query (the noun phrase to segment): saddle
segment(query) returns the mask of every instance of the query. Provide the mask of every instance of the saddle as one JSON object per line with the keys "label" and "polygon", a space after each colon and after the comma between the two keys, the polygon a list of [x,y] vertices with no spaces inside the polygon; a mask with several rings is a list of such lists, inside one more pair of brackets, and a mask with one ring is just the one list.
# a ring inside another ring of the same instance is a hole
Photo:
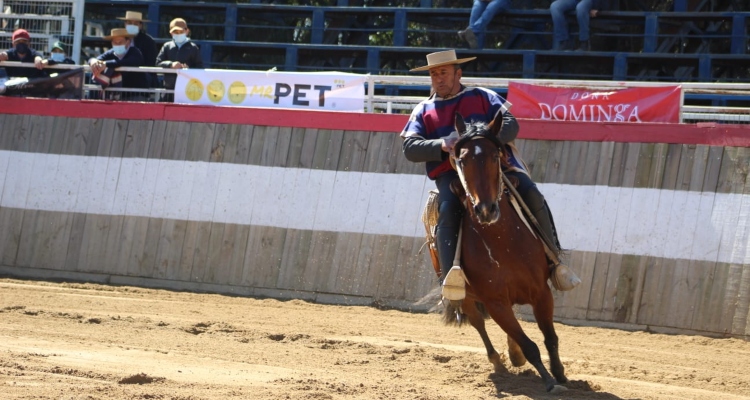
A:
{"label": "saddle", "polygon": [[[430,252],[431,259],[436,275],[440,278],[441,272],[436,241],[436,232],[439,206],[437,190],[430,190],[426,204],[421,218],[426,230],[426,244]],[[526,226],[535,237],[542,238],[538,225],[526,206],[521,197],[515,189],[519,183],[517,179],[511,176],[506,176],[508,189],[507,189],[510,201],[514,209]],[[458,196],[463,198],[464,190],[460,181],[457,179],[450,183],[451,191]],[[557,260],[557,255],[548,251],[548,257],[552,263]],[[560,248],[558,238],[553,238],[558,244],[558,248]]]}

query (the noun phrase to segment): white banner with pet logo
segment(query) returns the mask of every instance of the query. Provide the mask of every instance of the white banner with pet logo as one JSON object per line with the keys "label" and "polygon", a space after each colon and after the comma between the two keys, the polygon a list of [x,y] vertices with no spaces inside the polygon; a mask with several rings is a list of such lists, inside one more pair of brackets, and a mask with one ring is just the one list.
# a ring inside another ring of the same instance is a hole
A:
{"label": "white banner with pet logo", "polygon": [[319,72],[305,73],[265,71],[245,71],[184,69],[178,71],[175,89],[175,103],[227,106],[268,107],[334,111],[363,112],[365,95],[364,85],[366,77],[362,75],[336,72]]}

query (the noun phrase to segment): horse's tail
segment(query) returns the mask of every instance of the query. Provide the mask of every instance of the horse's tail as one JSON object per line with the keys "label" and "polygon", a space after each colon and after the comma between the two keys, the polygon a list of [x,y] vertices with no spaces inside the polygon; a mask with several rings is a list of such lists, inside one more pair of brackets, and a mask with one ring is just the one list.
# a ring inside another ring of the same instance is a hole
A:
{"label": "horse's tail", "polygon": [[486,310],[484,304],[478,301],[465,300],[462,302],[458,302],[444,301],[443,318],[443,323],[446,325],[451,325],[460,326],[468,322],[467,313],[477,312],[485,319],[489,319],[489,315]]}

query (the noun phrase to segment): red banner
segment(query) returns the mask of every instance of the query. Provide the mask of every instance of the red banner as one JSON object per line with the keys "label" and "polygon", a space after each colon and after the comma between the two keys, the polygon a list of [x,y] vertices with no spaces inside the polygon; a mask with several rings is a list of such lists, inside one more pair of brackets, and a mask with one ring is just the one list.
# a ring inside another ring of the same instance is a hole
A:
{"label": "red banner", "polygon": [[604,90],[594,90],[579,88],[557,88],[510,82],[507,100],[513,104],[512,112],[515,117],[548,120],[599,122],[653,122],[680,123],[681,86],[645,87]]}

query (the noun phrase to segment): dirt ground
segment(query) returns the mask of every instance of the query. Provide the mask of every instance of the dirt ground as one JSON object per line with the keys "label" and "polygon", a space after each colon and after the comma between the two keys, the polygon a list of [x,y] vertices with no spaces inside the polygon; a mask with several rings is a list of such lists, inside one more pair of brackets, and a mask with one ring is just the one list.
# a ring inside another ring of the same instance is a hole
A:
{"label": "dirt ground", "polygon": [[[750,341],[658,334],[557,324],[562,359],[569,379],[567,392],[556,395],[547,394],[537,373],[528,365],[494,373],[478,335],[469,325],[461,328],[443,326],[438,314],[417,314],[372,308],[320,305],[297,300],[281,301],[125,287],[0,279],[0,399],[309,399],[579,399],[750,399]],[[493,323],[489,331],[499,351],[507,351],[504,333]],[[533,323],[522,323],[525,330],[541,348],[547,362],[540,332]]]}

